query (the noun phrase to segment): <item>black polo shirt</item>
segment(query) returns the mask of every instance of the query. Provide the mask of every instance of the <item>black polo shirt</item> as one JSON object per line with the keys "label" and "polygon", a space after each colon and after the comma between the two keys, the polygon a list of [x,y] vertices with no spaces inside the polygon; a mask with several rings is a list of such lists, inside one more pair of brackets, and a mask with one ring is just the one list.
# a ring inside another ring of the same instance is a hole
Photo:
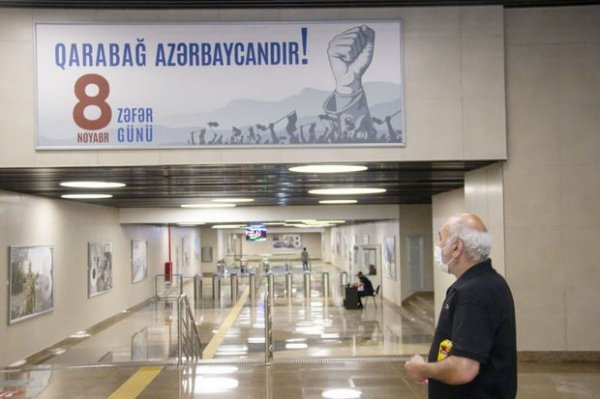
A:
{"label": "black polo shirt", "polygon": [[460,399],[512,399],[516,397],[517,385],[516,330],[513,298],[505,279],[494,270],[489,259],[469,268],[448,290],[442,308],[428,360],[430,362],[437,361],[440,344],[444,339],[452,340],[452,348],[449,354],[476,360],[480,363],[480,371],[476,378],[468,384],[453,386],[429,379],[429,399],[455,398]]}
{"label": "black polo shirt", "polygon": [[374,291],[372,283],[368,278],[363,275],[359,277],[360,282],[363,284],[363,294],[366,295],[373,295]]}

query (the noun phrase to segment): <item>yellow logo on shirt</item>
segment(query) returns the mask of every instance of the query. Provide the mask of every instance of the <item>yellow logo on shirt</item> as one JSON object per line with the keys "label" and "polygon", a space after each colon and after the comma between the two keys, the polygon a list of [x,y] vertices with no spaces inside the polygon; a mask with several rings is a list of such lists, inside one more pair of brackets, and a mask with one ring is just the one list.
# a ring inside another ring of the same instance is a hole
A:
{"label": "yellow logo on shirt", "polygon": [[443,360],[449,356],[451,350],[453,345],[451,340],[447,339],[445,339],[440,343],[437,357],[437,361],[439,361]]}

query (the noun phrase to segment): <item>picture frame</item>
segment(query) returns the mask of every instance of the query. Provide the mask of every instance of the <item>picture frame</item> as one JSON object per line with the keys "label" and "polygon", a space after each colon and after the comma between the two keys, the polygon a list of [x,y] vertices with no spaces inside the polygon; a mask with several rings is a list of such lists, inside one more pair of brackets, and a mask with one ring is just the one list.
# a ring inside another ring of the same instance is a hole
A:
{"label": "picture frame", "polygon": [[49,245],[39,245],[35,246],[9,246],[9,258],[8,321],[9,325],[29,319],[53,311],[53,298],[54,291],[53,282],[53,247]]}
{"label": "picture frame", "polygon": [[111,291],[113,286],[112,269],[112,243],[108,243],[88,242],[88,299]]}
{"label": "picture frame", "polygon": [[135,284],[141,282],[146,279],[148,274],[147,267],[147,258],[148,248],[147,241],[143,240],[131,240],[131,251],[132,255],[131,266],[132,284]]}
{"label": "picture frame", "polygon": [[386,277],[390,279],[395,281],[397,277],[396,276],[396,236],[388,236],[384,238],[384,269]]}
{"label": "picture frame", "polygon": [[272,247],[275,249],[302,249],[302,238],[300,234],[280,234],[276,235],[272,235],[273,239]]}

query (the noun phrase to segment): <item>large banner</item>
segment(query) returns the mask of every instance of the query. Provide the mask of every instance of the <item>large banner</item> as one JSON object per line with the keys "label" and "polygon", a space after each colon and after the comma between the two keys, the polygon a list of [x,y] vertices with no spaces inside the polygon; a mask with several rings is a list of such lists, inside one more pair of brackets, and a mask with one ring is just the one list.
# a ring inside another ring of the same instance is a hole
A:
{"label": "large banner", "polygon": [[37,149],[160,148],[290,146],[372,146],[405,145],[402,22],[343,21],[339,22],[216,24],[69,24],[39,23],[35,24],[37,89]]}

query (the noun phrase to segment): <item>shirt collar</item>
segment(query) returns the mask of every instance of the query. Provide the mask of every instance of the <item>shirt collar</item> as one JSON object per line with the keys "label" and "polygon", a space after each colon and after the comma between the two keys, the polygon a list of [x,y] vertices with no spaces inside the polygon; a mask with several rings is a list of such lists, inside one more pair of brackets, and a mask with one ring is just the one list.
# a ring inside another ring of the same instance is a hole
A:
{"label": "shirt collar", "polygon": [[485,260],[474,265],[464,272],[461,276],[457,281],[470,278],[475,276],[483,272],[493,270],[491,259],[487,258]]}

